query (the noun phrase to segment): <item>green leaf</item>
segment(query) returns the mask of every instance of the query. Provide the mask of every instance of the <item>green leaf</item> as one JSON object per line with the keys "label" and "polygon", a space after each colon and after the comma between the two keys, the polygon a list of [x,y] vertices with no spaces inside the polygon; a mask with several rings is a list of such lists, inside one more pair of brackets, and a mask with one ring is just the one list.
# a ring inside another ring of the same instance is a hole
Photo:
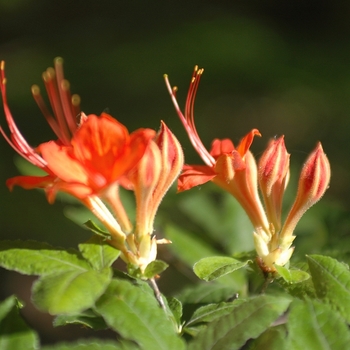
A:
{"label": "green leaf", "polygon": [[38,349],[39,345],[39,340],[37,335],[34,331],[29,328],[21,317],[19,313],[19,302],[14,296],[10,296],[0,304],[0,350],[12,350],[16,349],[27,350],[31,350]]}
{"label": "green leaf", "polygon": [[200,332],[206,328],[206,324],[199,324],[192,327],[186,327],[183,329],[184,333],[185,333],[193,337],[196,337]]}
{"label": "green leaf", "polygon": [[291,305],[291,310],[288,319],[288,335],[289,345],[288,349],[299,350],[318,350],[341,349],[348,349],[350,342],[350,332],[347,325],[338,313],[331,309],[329,305],[313,300],[301,300],[295,299]]}
{"label": "green leaf", "polygon": [[291,301],[290,298],[264,295],[261,295],[250,299],[234,308],[231,313],[216,320],[208,324],[206,328],[200,332],[196,338],[190,343],[189,350],[230,350],[239,349],[250,339],[258,337],[264,331],[280,316],[286,311]]}
{"label": "green leaf", "polygon": [[194,271],[197,276],[202,279],[206,281],[211,281],[246,266],[250,261],[241,262],[233,258],[227,257],[217,256],[212,257],[204,258],[194,264]]}
{"label": "green leaf", "polygon": [[42,277],[33,284],[32,295],[33,301],[40,310],[48,312],[53,315],[64,313],[78,313],[93,306],[95,302],[102,294],[106,289],[112,277],[112,272],[110,268],[106,268],[100,271],[90,270],[79,270],[63,271]]}
{"label": "green leaf", "polygon": [[[295,283],[293,284],[286,282],[286,280],[282,278],[277,278],[277,282],[291,295],[301,299],[308,298],[314,299],[317,298],[315,288],[313,283],[312,278],[310,278],[299,283]],[[297,269],[303,271],[309,275],[310,277],[310,272],[309,267],[306,261],[302,263],[298,263],[295,267]]]}
{"label": "green leaf", "polygon": [[168,299],[167,297],[167,303],[170,311],[174,319],[174,320],[178,330],[179,329],[181,325],[181,319],[183,312],[182,303],[177,299],[173,297],[169,297]]}
{"label": "green leaf", "polygon": [[143,274],[143,277],[150,279],[159,274],[163,272],[169,265],[163,261],[159,260],[155,260],[150,263],[147,266]]}
{"label": "green leaf", "polygon": [[216,319],[228,314],[236,307],[246,301],[242,299],[238,299],[232,302],[222,302],[218,304],[212,304],[206,305],[197,309],[193,314],[190,320],[186,323],[185,327],[192,326],[196,324],[205,322],[206,323],[211,322]]}
{"label": "green leaf", "polygon": [[250,344],[249,350],[260,350],[264,349],[273,350],[290,350],[295,348],[288,348],[287,335],[286,328],[283,324],[272,328],[269,328],[264,332],[255,340]]}
{"label": "green leaf", "polygon": [[110,233],[106,231],[103,230],[91,220],[87,220],[83,225],[97,235],[98,235],[105,238],[110,239],[111,237]]}
{"label": "green leaf", "polygon": [[132,343],[126,342],[118,343],[110,340],[94,339],[87,339],[85,340],[80,340],[76,342],[68,343],[61,343],[53,345],[48,345],[41,348],[41,350],[139,350],[140,348],[136,345]]}
{"label": "green leaf", "polygon": [[330,257],[317,255],[312,255],[307,257],[310,271],[317,295],[321,299],[326,302],[331,304],[335,309],[339,311],[342,316],[350,323],[350,272],[348,266]]}
{"label": "green leaf", "polygon": [[104,238],[98,235],[94,235],[86,242],[79,245],[79,249],[85,259],[89,261],[92,267],[96,270],[100,270],[106,267],[110,267],[113,263],[120,255],[120,251],[108,244]]}
{"label": "green leaf", "polygon": [[311,277],[310,276],[307,272],[299,270],[293,269],[287,269],[286,267],[282,266],[275,265],[275,267],[278,273],[284,280],[286,282],[290,284],[299,283],[303,282],[309,279]]}
{"label": "green leaf", "polygon": [[209,256],[218,255],[218,251],[217,251],[207,244],[202,240],[191,233],[180,228],[176,227],[172,225],[168,225],[165,229],[165,237],[169,239],[174,243],[169,245],[169,249],[180,259],[186,264],[191,267],[199,260]]}
{"label": "green leaf", "polygon": [[123,338],[135,341],[139,344],[142,349],[149,349],[156,350],[160,349],[167,350],[179,350],[184,349],[184,344],[174,331],[173,323],[168,318],[164,311],[158,305],[154,297],[145,292],[140,288],[125,280],[113,280],[104,294],[96,304],[96,310],[102,315],[109,326],[120,334]]}
{"label": "green leaf", "polygon": [[44,275],[56,272],[70,270],[79,270],[84,271],[90,268],[88,263],[80,256],[79,252],[70,249],[66,250],[62,248],[55,248],[47,244],[33,241],[23,241],[17,240],[15,241],[0,241],[0,266],[6,269],[16,271],[23,274],[32,275]]}
{"label": "green leaf", "polygon": [[59,315],[54,319],[53,323],[54,327],[63,326],[70,324],[79,324],[91,328],[95,330],[107,329],[108,327],[105,322],[103,318],[92,310],[87,310],[79,314],[67,315]]}
{"label": "green leaf", "polygon": [[229,299],[235,297],[236,292],[231,286],[219,283],[213,282],[215,283],[202,283],[186,288],[179,293],[177,297],[182,303],[187,304],[197,304],[218,303]]}

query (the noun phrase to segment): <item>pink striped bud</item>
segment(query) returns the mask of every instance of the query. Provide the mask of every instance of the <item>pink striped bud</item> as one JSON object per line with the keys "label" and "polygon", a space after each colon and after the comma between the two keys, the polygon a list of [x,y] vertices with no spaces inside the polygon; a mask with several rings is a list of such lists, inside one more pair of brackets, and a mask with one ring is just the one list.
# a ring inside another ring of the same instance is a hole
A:
{"label": "pink striped bud", "polygon": [[269,223],[273,225],[276,232],[280,231],[281,225],[281,216],[283,195],[289,179],[289,160],[290,156],[285,147],[284,140],[284,136],[282,136],[276,140],[271,140],[267,148],[260,159],[258,167],[258,172],[259,186],[264,200],[266,213],[268,218]]}
{"label": "pink striped bud", "polygon": [[283,237],[292,235],[296,225],[304,213],[312,206],[319,201],[329,186],[331,173],[330,166],[328,159],[323,151],[321,143],[318,143],[314,151],[310,155],[304,165],[300,175],[297,195],[294,203],[292,209],[291,209],[280,234],[281,238]]}

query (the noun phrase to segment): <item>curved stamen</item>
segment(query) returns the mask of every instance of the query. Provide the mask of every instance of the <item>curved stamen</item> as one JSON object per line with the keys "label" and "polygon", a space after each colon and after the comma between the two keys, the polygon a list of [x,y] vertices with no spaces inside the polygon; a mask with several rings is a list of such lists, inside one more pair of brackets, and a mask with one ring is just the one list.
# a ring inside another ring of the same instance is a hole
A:
{"label": "curved stamen", "polygon": [[63,140],[64,136],[62,134],[60,127],[57,122],[56,120],[48,109],[42,97],[39,86],[35,85],[33,85],[31,89],[32,93],[32,95],[39,108],[43,114],[45,118],[56,135],[60,140]]}
{"label": "curved stamen", "polygon": [[53,114],[48,109],[41,95],[39,87],[36,85],[32,85],[32,94],[39,108],[42,112],[54,132],[62,143],[66,145],[70,145],[70,140],[72,136],[78,128],[78,122],[77,118],[80,114],[80,97],[77,95],[71,95],[69,82],[64,78],[63,67],[63,58],[57,57],[54,61],[55,69],[50,67],[42,75],[50,104],[52,108]]}
{"label": "curved stamen", "polygon": [[60,140],[67,146],[70,142],[70,135],[65,119],[65,117],[60,98],[58,90],[58,84],[55,71],[53,68],[48,68],[42,75],[49,100],[54,114],[56,118],[58,124],[61,131],[61,136]]}
{"label": "curved stamen", "polygon": [[192,144],[201,157],[204,162],[209,166],[215,166],[215,160],[210,154],[203,144],[199,137],[195,126],[194,119],[194,107],[195,99],[200,79],[204,69],[198,69],[198,66],[195,66],[186,100],[185,109],[185,115],[182,113],[177,101],[176,96],[177,87],[172,88],[168,79],[168,75],[164,75],[165,82],[173,103],[176,111],[178,115],[186,130]]}
{"label": "curved stamen", "polygon": [[74,114],[75,111],[72,107],[72,99],[70,91],[70,85],[68,81],[64,79],[63,66],[63,58],[57,57],[54,61],[55,67],[58,91],[59,91],[60,100],[66,122],[71,133],[73,135],[77,128],[77,124],[75,118],[77,114]]}
{"label": "curved stamen", "polygon": [[1,61],[0,68],[0,86],[3,103],[4,112],[8,125],[10,132],[10,139],[6,134],[0,125],[0,131],[6,140],[14,150],[24,158],[33,164],[43,169],[48,172],[47,165],[46,161],[29,145],[20,132],[15,123],[8,105],[6,91],[5,63],[4,61]]}

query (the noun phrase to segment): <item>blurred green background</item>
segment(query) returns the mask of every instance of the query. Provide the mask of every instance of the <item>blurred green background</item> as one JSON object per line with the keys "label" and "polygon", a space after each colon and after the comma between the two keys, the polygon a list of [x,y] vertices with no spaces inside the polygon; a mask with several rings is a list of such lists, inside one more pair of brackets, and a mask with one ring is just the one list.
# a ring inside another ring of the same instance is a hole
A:
{"label": "blurred green background", "polygon": [[[287,148],[292,155],[292,167],[298,170],[317,141],[321,141],[332,165],[331,186],[324,200],[348,209],[350,190],[349,182],[350,82],[350,1],[277,1],[267,0],[235,1],[202,1],[165,0],[161,1],[51,0],[0,0],[0,58],[6,61],[9,104],[17,123],[31,145],[35,146],[54,137],[31,96],[30,87],[34,82],[42,86],[41,74],[52,62],[54,57],[61,56],[65,59],[65,74],[71,83],[72,92],[81,95],[83,112],[99,114],[106,109],[131,130],[141,127],[157,128],[162,118],[182,142],[188,163],[201,162],[195,153],[175,112],[164,84],[163,74],[168,73],[172,84],[179,87],[178,98],[183,106],[192,70],[195,64],[205,68],[196,103],[197,130],[207,147],[214,137],[230,137],[235,143],[252,128],[258,128],[264,137],[255,140],[252,150],[258,157],[271,137],[284,134]],[[62,212],[65,205],[60,199],[51,207],[39,191],[27,191],[17,188],[10,194],[4,180],[19,173],[13,161],[15,152],[0,138],[0,197],[0,238],[44,240],[54,245],[74,246],[89,237],[89,233],[65,218]],[[168,217],[177,212],[177,196],[173,194],[165,206]],[[2,285],[8,285],[9,278],[4,274]],[[5,125],[4,114],[0,112],[0,124]],[[13,290],[5,287],[4,296]],[[348,231],[341,227],[342,232],[348,236]]]}

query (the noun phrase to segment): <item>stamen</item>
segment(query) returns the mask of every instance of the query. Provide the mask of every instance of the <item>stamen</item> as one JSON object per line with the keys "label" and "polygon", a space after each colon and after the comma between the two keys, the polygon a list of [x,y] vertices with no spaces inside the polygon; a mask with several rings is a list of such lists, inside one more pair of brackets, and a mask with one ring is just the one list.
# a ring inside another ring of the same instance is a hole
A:
{"label": "stamen", "polygon": [[60,93],[61,101],[64,112],[65,118],[69,128],[71,134],[74,134],[77,128],[75,117],[76,113],[74,113],[74,110],[72,104],[72,97],[70,91],[70,84],[68,80],[65,79],[61,81],[59,92],[60,90]]}
{"label": "stamen", "polygon": [[[198,70],[198,66],[195,66],[191,81],[189,90],[186,101],[185,110],[185,115],[182,113],[177,101],[176,96],[177,87],[171,87],[167,74],[164,75],[165,82],[173,103],[176,111],[179,117],[185,128],[190,140],[194,147],[198,152],[205,163],[209,166],[213,166],[215,163],[214,159],[209,153],[201,141],[197,133],[194,123],[194,119],[193,114],[195,95],[198,87],[199,79],[204,70],[203,68]],[[192,105],[192,109],[188,107]]]}
{"label": "stamen", "polygon": [[73,106],[75,107],[79,107],[81,102],[81,99],[79,95],[75,94],[73,96],[72,94],[71,101]]}
{"label": "stamen", "polygon": [[73,95],[72,95],[71,99],[72,113],[77,117],[75,118],[76,120],[78,115],[79,116],[81,111],[80,107],[81,99],[79,95],[75,94]]}
{"label": "stamen", "polygon": [[52,109],[56,118],[61,132],[60,133],[61,135],[60,140],[65,144],[70,144],[70,134],[68,130],[59,94],[58,89],[56,78],[56,74],[54,69],[50,67],[43,74],[43,78]]}
{"label": "stamen", "polygon": [[59,126],[57,122],[48,109],[44,101],[40,92],[40,88],[36,85],[33,85],[31,89],[33,97],[39,108],[52,129],[57,136],[58,138],[62,140],[64,136],[62,134]]}
{"label": "stamen", "polygon": [[5,85],[7,81],[5,77],[5,72],[4,74],[5,68],[5,61],[1,61],[0,65],[1,75],[1,85]]}
{"label": "stamen", "polygon": [[24,158],[30,162],[48,172],[47,165],[46,161],[39,155],[35,151],[26,141],[20,132],[15,123],[9,108],[7,100],[6,92],[5,61],[1,61],[0,70],[1,78],[0,82],[0,86],[3,103],[4,112],[8,125],[10,132],[10,137],[7,136],[0,125],[0,132],[13,149]]}
{"label": "stamen", "polygon": [[75,120],[75,115],[72,110],[71,105],[70,83],[64,78],[63,67],[63,60],[61,57],[57,57],[54,61],[57,79],[58,90],[60,98],[61,104],[66,122],[71,133],[74,134],[77,128]]}

